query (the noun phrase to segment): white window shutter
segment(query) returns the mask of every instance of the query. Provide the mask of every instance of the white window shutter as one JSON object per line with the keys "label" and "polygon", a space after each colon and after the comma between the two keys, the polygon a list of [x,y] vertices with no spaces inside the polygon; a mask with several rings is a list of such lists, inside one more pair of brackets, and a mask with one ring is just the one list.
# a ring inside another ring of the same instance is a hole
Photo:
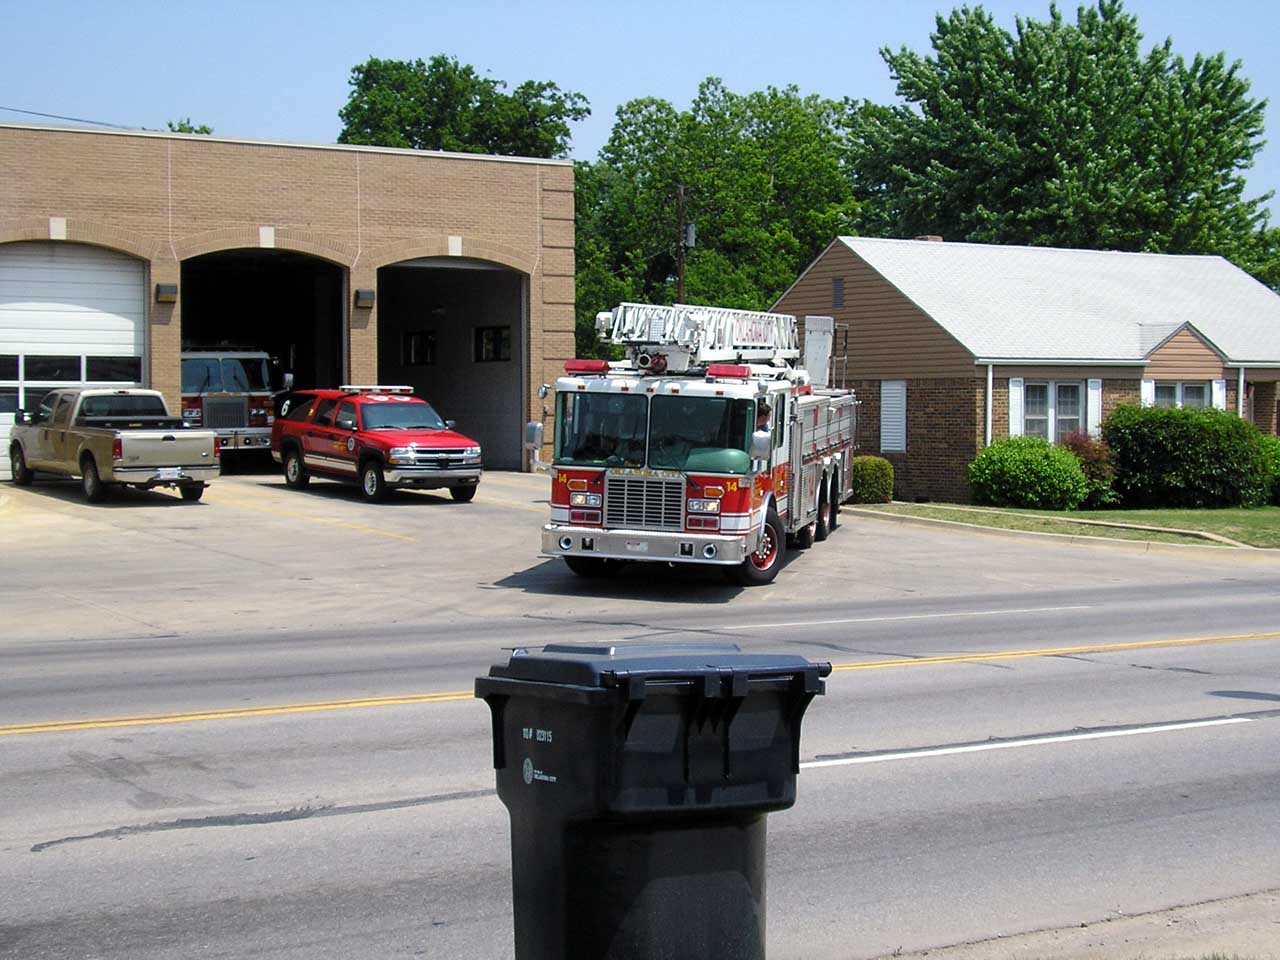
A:
{"label": "white window shutter", "polygon": [[1215,409],[1226,410],[1226,379],[1212,380],[1212,405]]}
{"label": "white window shutter", "polygon": [[1155,403],[1155,380],[1145,379],[1141,381],[1140,396],[1141,406],[1146,407],[1152,407]]}
{"label": "white window shutter", "polygon": [[906,382],[901,380],[881,382],[880,439],[880,448],[882,452],[900,452],[906,450]]}
{"label": "white window shutter", "polygon": [[1009,432],[1010,437],[1023,436],[1024,378],[1010,378],[1008,382]]}
{"label": "white window shutter", "polygon": [[1090,436],[1097,438],[1100,434],[1102,406],[1102,379],[1088,379],[1087,384],[1087,429]]}

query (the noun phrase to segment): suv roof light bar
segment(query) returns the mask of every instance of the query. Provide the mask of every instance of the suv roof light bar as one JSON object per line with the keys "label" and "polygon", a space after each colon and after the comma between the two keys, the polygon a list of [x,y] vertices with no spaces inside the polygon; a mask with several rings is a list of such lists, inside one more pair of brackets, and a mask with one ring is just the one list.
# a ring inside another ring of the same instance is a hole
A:
{"label": "suv roof light bar", "polygon": [[340,385],[339,390],[346,393],[369,393],[392,394],[413,394],[414,388],[409,385],[348,385]]}

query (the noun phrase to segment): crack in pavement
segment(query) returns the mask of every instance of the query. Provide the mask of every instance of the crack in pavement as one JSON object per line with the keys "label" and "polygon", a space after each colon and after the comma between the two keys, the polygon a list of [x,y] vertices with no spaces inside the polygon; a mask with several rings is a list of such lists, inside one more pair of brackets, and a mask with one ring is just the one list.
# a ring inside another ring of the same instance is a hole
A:
{"label": "crack in pavement", "polygon": [[432,795],[375,803],[344,805],[304,806],[264,813],[243,813],[171,820],[138,825],[127,825],[84,835],[75,835],[37,843],[30,848],[30,852],[39,853],[56,846],[83,841],[101,839],[116,839],[128,836],[179,830],[260,825],[395,810],[461,800],[476,799],[496,795],[495,788]]}

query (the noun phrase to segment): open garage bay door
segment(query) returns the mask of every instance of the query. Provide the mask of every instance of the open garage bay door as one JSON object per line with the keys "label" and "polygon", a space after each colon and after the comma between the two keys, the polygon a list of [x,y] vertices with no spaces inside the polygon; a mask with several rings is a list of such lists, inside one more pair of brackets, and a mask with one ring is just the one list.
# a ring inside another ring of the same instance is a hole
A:
{"label": "open garage bay door", "polygon": [[142,382],[145,344],[145,267],[141,260],[103,248],[65,242],[20,242],[0,245],[0,436],[7,436],[16,408],[34,409],[47,390],[86,384],[136,386]]}
{"label": "open garage bay door", "polygon": [[318,258],[286,251],[265,249],[241,249],[212,253],[184,261],[181,266],[182,341],[184,351],[262,351],[273,358],[273,388],[279,389],[280,374],[293,372],[297,388],[340,386],[344,379],[345,318],[343,308],[344,269]]}
{"label": "open garage bay door", "polygon": [[457,420],[458,430],[480,441],[487,468],[519,470],[522,464],[525,353],[526,279],[523,274],[490,263],[456,258],[431,258],[399,263],[378,271],[378,378],[380,383],[412,385],[417,393],[432,403],[443,418]]}

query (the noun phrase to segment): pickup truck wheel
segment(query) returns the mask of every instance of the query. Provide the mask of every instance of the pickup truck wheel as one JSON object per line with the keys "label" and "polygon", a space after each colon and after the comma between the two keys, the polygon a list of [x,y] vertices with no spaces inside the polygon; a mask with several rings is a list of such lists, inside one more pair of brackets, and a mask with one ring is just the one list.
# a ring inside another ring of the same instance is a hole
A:
{"label": "pickup truck wheel", "polygon": [[379,502],[385,498],[387,490],[382,465],[379,461],[371,459],[365,462],[361,467],[360,482],[361,491],[364,499],[370,502]]}
{"label": "pickup truck wheel", "polygon": [[734,579],[743,586],[759,586],[768,584],[775,579],[781,567],[786,549],[786,536],[779,516],[774,509],[769,508],[761,541],[755,552],[747,556],[743,563],[733,569]]}
{"label": "pickup truck wheel", "polygon": [[179,487],[180,496],[184,501],[191,502],[199,501],[205,492],[206,484],[202,483],[186,484]]}
{"label": "pickup truck wheel", "polygon": [[310,477],[306,470],[300,451],[295,447],[289,447],[284,456],[284,474],[287,486],[296,489],[302,489],[308,485]]}
{"label": "pickup truck wheel", "polygon": [[83,495],[89,503],[101,503],[107,498],[108,488],[102,481],[96,463],[91,457],[86,456],[81,465]]}
{"label": "pickup truck wheel", "polygon": [[570,570],[578,576],[585,578],[597,579],[611,577],[618,573],[623,565],[622,561],[598,558],[574,557],[563,557],[564,561]]}
{"label": "pickup truck wheel", "polygon": [[24,486],[31,485],[33,478],[33,472],[27,467],[22,448],[16,443],[11,446],[10,454],[11,466],[11,478],[14,485]]}
{"label": "pickup truck wheel", "polygon": [[449,488],[453,500],[460,502],[469,502],[474,499],[479,485],[469,485],[467,486],[455,486]]}

